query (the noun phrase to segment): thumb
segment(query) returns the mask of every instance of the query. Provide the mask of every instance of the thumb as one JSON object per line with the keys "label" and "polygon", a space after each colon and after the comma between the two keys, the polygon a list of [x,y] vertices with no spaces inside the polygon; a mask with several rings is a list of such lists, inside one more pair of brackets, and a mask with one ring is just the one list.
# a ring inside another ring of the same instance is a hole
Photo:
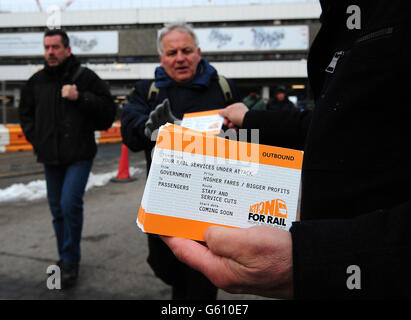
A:
{"label": "thumb", "polygon": [[148,126],[147,125],[144,129],[144,135],[149,139],[151,139],[151,132],[152,132]]}
{"label": "thumb", "polygon": [[163,104],[163,111],[166,116],[167,114],[167,116],[172,114],[171,112],[169,100],[167,99],[165,99],[162,104]]}
{"label": "thumb", "polygon": [[209,249],[216,255],[236,260],[236,259],[244,249],[244,242],[247,242],[247,229],[242,229],[216,226],[212,226],[207,229],[204,235],[205,240]]}
{"label": "thumb", "polygon": [[166,98],[163,102],[164,108],[169,111],[170,109],[170,103],[168,98]]}
{"label": "thumb", "polygon": [[224,118],[223,123],[223,125],[228,126],[232,125],[231,120],[229,118],[230,111],[230,107],[226,107],[228,108],[222,109],[219,113],[219,115]]}
{"label": "thumb", "polygon": [[226,110],[229,108],[225,108],[219,111],[219,115],[225,118],[227,118],[228,112],[230,111]]}
{"label": "thumb", "polygon": [[174,122],[178,120],[180,120],[172,113],[170,103],[168,99],[167,98],[164,102],[164,109],[166,116],[167,114],[168,120],[168,121],[173,123]]}

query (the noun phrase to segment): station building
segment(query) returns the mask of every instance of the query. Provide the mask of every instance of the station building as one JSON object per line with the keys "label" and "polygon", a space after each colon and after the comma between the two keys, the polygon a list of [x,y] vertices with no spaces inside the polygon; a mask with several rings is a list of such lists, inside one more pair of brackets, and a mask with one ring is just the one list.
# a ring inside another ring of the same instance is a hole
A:
{"label": "station building", "polygon": [[321,13],[320,5],[316,2],[288,3],[215,6],[171,7],[130,9],[92,10],[16,13],[0,12],[0,123],[18,122],[17,113],[21,90],[26,80],[43,66],[43,34],[47,26],[59,21],[63,29],[69,34],[73,51],[84,65],[95,71],[100,77],[108,82],[115,100],[120,107],[126,102],[131,88],[138,79],[152,79],[159,62],[156,45],[157,33],[167,22],[184,21],[192,24],[199,38],[203,56],[223,75],[234,80],[242,97],[246,97],[250,91],[259,92],[265,99],[269,99],[278,85],[284,85],[297,106],[305,106],[311,99],[307,76],[307,62],[308,50],[320,27],[319,17]]}

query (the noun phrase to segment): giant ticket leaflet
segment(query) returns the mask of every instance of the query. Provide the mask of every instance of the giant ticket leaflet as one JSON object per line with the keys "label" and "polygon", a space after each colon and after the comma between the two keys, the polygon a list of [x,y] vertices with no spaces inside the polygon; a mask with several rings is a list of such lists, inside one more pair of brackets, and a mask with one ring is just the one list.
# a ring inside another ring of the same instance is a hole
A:
{"label": "giant ticket leaflet", "polygon": [[216,225],[237,228],[245,228],[255,225],[270,225],[288,230],[296,218],[300,185],[303,152],[295,150],[255,144],[230,140],[174,125],[169,124],[160,128],[149,174],[137,218],[137,224],[144,232],[203,241],[203,234],[209,226]]}

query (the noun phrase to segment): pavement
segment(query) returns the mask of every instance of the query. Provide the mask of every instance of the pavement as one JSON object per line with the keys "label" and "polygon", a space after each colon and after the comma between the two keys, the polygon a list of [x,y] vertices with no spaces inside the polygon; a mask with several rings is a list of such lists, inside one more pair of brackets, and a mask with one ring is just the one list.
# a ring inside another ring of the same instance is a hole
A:
{"label": "pavement", "polygon": [[[84,223],[82,243],[82,261],[80,267],[80,274],[76,287],[68,290],[49,290],[46,285],[48,275],[45,271],[58,260],[55,237],[52,227],[51,216],[46,199],[27,201],[0,203],[0,299],[13,300],[162,300],[171,299],[171,288],[156,277],[146,262],[148,252],[146,235],[138,229],[135,221],[138,207],[143,194],[146,179],[144,153],[140,152],[136,153],[129,152],[130,167],[140,168],[133,182],[123,183],[110,182],[106,185],[88,190],[84,198]],[[16,183],[25,183],[38,179],[44,179],[41,165],[36,162],[32,152],[20,152],[0,154],[0,190]],[[121,151],[121,144],[100,145],[92,172],[97,173],[109,172],[117,170]],[[218,300],[264,300],[263,298],[251,295],[232,295],[219,289]]]}

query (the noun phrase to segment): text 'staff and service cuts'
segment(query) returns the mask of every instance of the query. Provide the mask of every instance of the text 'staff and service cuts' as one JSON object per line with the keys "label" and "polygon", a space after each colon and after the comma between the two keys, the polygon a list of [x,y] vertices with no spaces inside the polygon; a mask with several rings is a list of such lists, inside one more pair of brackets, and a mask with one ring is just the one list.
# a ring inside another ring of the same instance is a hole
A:
{"label": "text 'staff and service cuts'", "polygon": [[192,239],[202,241],[205,230],[212,225],[216,225],[237,228],[245,228],[255,225],[269,225],[289,230],[297,214],[303,152],[295,150],[235,141],[222,138],[174,125],[166,125],[160,129],[146,186],[137,219],[137,223],[144,232]]}

